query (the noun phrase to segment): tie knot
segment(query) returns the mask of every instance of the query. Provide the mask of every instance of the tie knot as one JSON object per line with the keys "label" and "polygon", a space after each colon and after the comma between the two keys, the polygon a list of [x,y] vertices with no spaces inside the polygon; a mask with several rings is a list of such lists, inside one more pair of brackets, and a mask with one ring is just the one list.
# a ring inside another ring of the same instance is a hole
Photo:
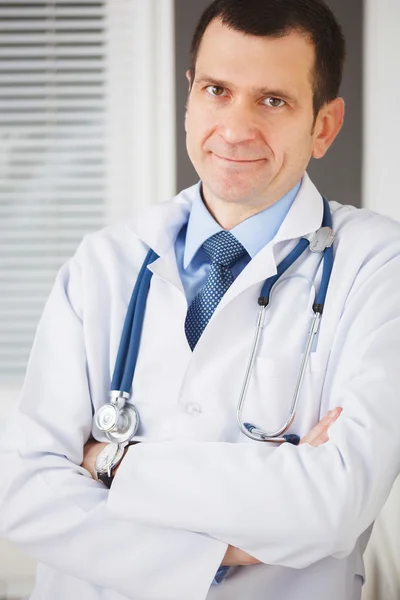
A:
{"label": "tie knot", "polygon": [[210,258],[211,262],[231,268],[238,260],[246,255],[247,251],[237,239],[228,231],[221,231],[206,240],[203,244],[203,248],[209,258]]}

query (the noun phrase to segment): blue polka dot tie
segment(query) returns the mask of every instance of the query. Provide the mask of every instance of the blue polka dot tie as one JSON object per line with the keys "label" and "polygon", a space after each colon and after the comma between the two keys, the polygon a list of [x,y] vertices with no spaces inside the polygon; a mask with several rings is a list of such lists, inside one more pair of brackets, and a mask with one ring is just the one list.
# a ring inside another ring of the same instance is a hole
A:
{"label": "blue polka dot tie", "polygon": [[222,298],[233,282],[234,280],[231,270],[232,266],[241,258],[247,254],[246,250],[234,236],[229,231],[221,231],[205,241],[202,247],[211,261],[211,265],[208,277],[204,286],[194,299],[188,310],[185,323],[185,332],[190,348],[193,350]]}

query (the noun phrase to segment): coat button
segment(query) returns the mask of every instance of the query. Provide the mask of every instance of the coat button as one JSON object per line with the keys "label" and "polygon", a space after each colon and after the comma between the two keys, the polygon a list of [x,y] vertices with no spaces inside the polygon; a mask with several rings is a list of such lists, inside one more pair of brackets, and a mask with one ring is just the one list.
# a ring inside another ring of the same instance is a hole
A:
{"label": "coat button", "polygon": [[186,409],[187,413],[193,416],[199,416],[202,411],[201,407],[200,406],[196,404],[195,404],[190,403],[186,404]]}

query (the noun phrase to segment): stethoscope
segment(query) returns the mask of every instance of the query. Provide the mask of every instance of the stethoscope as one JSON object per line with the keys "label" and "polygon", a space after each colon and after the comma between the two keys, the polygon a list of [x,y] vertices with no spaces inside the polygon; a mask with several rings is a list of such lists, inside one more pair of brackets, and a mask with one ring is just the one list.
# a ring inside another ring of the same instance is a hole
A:
{"label": "stethoscope", "polygon": [[[266,442],[299,444],[301,438],[294,434],[286,434],[294,420],[314,338],[318,331],[324,307],[333,266],[333,247],[334,237],[332,227],[332,219],[328,201],[323,197],[324,213],[321,228],[314,233],[303,237],[292,251],[278,266],[276,274],[265,281],[258,302],[260,307],[253,344],[248,362],[237,408],[237,420],[241,431],[252,440]],[[294,264],[307,248],[314,253],[323,253],[323,268],[320,288],[313,305],[313,317],[295,388],[289,415],[284,425],[275,432],[267,432],[249,423],[243,423],[242,413],[256,357],[262,331],[273,288],[288,269]],[[99,408],[95,415],[95,422],[99,430],[103,431],[111,442],[125,446],[135,435],[139,426],[139,414],[137,408],[129,402],[132,392],[133,380],[138,354],[146,304],[152,273],[147,267],[160,257],[150,249],[140,270],[130,301],[124,325],[111,384],[110,402]]]}

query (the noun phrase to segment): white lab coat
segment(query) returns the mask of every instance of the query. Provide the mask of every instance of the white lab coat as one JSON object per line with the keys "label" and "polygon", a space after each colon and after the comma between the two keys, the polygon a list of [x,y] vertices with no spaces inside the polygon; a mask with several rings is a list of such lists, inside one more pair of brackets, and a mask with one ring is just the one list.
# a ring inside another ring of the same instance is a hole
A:
{"label": "white lab coat", "polygon": [[[87,237],[72,260],[61,269],[39,325],[20,401],[3,440],[0,515],[2,531],[40,562],[33,600],[205,600],[267,600],[278,597],[293,600],[359,600],[363,572],[362,555],[371,525],[385,501],[400,469],[400,362],[400,225],[370,212],[331,202],[336,239],[334,268],[321,327],[305,379],[299,409],[291,431],[305,435],[331,407],[344,406],[343,414],[330,431],[330,441],[319,447],[261,444],[241,435],[236,420],[236,407],[256,322],[261,282],[276,272],[276,266],[301,236],[317,230],[322,220],[322,200],[318,192],[306,175],[299,194],[275,239],[252,260],[226,293],[192,354],[183,333],[187,306],[175,259],[174,240],[189,211],[195,188],[185,190],[170,202],[154,207],[134,226],[114,227]],[[321,272],[321,255],[307,251],[274,291],[243,418],[271,431],[277,428],[287,417],[311,316],[313,280],[318,288]],[[98,440],[106,440],[92,425],[92,412],[106,401],[130,293],[149,245],[161,256],[154,266],[132,396],[143,421],[136,439],[146,442],[130,448],[109,491],[80,467],[84,445],[91,432]],[[241,548],[261,561],[260,565],[232,568],[223,585],[209,588],[229,544]]]}

